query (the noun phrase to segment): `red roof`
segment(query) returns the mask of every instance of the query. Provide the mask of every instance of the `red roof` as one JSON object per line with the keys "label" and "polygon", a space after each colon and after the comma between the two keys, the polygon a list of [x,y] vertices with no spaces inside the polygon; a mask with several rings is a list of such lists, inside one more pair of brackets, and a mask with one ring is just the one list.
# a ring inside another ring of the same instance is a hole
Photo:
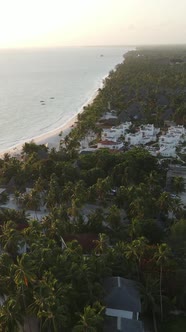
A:
{"label": "red roof", "polygon": [[66,242],[70,242],[76,239],[81,246],[84,252],[85,251],[90,251],[94,249],[95,249],[96,244],[93,242],[96,240],[98,240],[98,235],[93,233],[85,233],[81,234],[72,234],[63,236],[64,241]]}
{"label": "red roof", "polygon": [[119,143],[112,141],[104,140],[106,141],[100,141],[99,143],[103,145],[118,145]]}

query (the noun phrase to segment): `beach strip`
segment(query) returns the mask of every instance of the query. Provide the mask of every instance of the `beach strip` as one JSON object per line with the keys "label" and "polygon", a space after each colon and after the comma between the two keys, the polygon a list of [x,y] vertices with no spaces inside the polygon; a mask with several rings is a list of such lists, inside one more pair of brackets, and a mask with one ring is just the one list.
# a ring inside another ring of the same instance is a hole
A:
{"label": "beach strip", "polygon": [[[73,128],[78,120],[78,114],[82,113],[84,111],[84,107],[92,103],[98,94],[99,93],[99,89],[97,89],[94,93],[92,97],[85,103],[83,105],[77,114],[75,115],[67,121],[60,127],[51,131],[52,132],[45,133],[39,136],[26,140],[23,142],[8,149],[3,150],[5,151],[0,152],[0,158],[4,158],[4,154],[7,153],[11,156],[19,158],[24,144],[27,143],[33,142],[39,145],[43,145],[42,144],[46,145],[49,149],[54,148],[57,150],[59,149],[60,140],[70,133],[70,132]],[[62,133],[62,137],[58,135]],[[102,82],[101,87],[104,86]]]}
{"label": "beach strip", "polygon": [[74,127],[75,123],[77,120],[77,114],[63,125],[60,128],[56,129],[49,133],[46,133],[38,137],[31,139],[27,140],[24,142],[17,145],[16,146],[1,152],[0,154],[0,158],[3,158],[5,153],[8,153],[10,156],[15,157],[19,157],[21,153],[23,145],[27,142],[28,143],[33,142],[39,145],[43,144],[47,145],[48,149],[54,148],[58,149],[61,137],[61,136],[58,135],[62,132],[62,136],[63,138],[70,133],[71,129]]}

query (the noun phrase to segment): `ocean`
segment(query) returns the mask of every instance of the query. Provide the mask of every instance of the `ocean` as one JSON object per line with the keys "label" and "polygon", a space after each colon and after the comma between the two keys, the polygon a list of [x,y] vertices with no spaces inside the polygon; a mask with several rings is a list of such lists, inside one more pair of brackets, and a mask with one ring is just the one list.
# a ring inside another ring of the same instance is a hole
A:
{"label": "ocean", "polygon": [[0,152],[7,150],[17,145],[46,133],[48,133],[60,127],[77,114],[88,102],[102,84],[104,79],[115,66],[123,61],[123,55],[130,49],[126,47],[115,47],[68,47],[45,49],[0,50]]}

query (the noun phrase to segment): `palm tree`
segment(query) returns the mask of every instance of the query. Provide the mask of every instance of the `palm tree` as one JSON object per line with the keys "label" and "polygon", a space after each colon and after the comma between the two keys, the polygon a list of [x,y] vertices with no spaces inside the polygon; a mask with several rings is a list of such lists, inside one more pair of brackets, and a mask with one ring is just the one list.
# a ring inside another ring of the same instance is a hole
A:
{"label": "palm tree", "polygon": [[[20,300],[19,299],[20,304],[22,303],[24,310],[25,316],[27,313],[27,302],[29,298],[28,293],[30,289],[30,285],[34,285],[33,284],[36,280],[36,276],[34,272],[35,268],[35,267],[32,260],[30,259],[29,255],[25,253],[20,257],[17,256],[17,260],[16,264],[12,265],[11,268],[11,272],[14,278],[14,283],[15,281],[17,295],[19,296]],[[31,329],[29,317],[27,317],[27,321],[29,328],[30,332],[32,331]]]}
{"label": "palm tree", "polygon": [[105,308],[98,302],[96,302],[92,307],[89,305],[84,308],[84,310],[83,314],[80,314],[80,319],[78,323],[73,329],[72,331],[75,332],[98,332],[101,325],[103,321],[103,319],[102,315]]}
{"label": "palm tree", "polygon": [[171,250],[169,246],[165,243],[163,243],[157,245],[157,250],[154,255],[154,259],[155,259],[157,264],[160,268],[159,285],[160,302],[161,318],[163,321],[163,306],[162,289],[163,271],[163,266],[167,264],[170,260],[171,254]]}
{"label": "palm tree", "polygon": [[158,210],[164,214],[167,214],[170,209],[171,211],[172,205],[172,198],[170,194],[171,193],[166,192],[162,192],[157,201],[157,206]]}
{"label": "palm tree", "polygon": [[19,286],[23,287],[23,285],[27,287],[29,286],[29,283],[33,284],[32,283],[35,281],[36,277],[35,272],[36,268],[30,258],[28,254],[25,253],[20,257],[17,256],[17,262],[12,267],[14,271],[14,276],[15,284],[16,284],[18,288]]}
{"label": "palm tree", "polygon": [[59,179],[54,172],[53,174],[52,172],[52,176],[51,174],[50,179],[48,193],[46,199],[46,204],[49,209],[50,209],[56,205],[58,202],[59,204],[59,199],[61,192],[59,185]]}
{"label": "palm tree", "polygon": [[138,279],[140,279],[140,273],[141,261],[147,247],[147,239],[143,237],[141,237],[137,239],[126,245],[125,252],[125,257],[129,260],[130,260],[134,263],[136,267],[136,271],[138,276]]}
{"label": "palm tree", "polygon": [[50,329],[53,332],[57,332],[61,330],[66,325],[68,314],[66,303],[67,302],[64,298],[63,290],[62,289],[55,278],[51,272],[45,272],[42,278],[39,282],[34,288],[33,297],[33,301],[28,308],[28,312],[37,316],[40,321],[40,330],[43,331]]}
{"label": "palm tree", "polygon": [[18,301],[11,297],[10,296],[0,307],[0,332],[16,332],[20,331],[20,327],[22,326],[24,318],[22,313],[21,308]]}
{"label": "palm tree", "polygon": [[144,274],[145,280],[142,282],[144,283],[140,285],[140,290],[142,302],[142,307],[144,312],[146,312],[150,310],[152,311],[153,322],[154,330],[156,332],[158,332],[157,327],[157,322],[156,315],[158,311],[159,307],[159,284],[158,280],[155,280],[148,276],[145,276]]}
{"label": "palm tree", "polygon": [[106,220],[111,228],[114,229],[118,229],[121,224],[121,218],[120,211],[117,207],[116,205],[112,205],[109,209],[108,214]]}
{"label": "palm tree", "polygon": [[106,234],[102,233],[99,234],[99,238],[98,240],[94,240],[95,245],[96,245],[95,249],[95,253],[99,255],[105,253],[106,249],[107,251],[108,245],[108,238]]}
{"label": "palm tree", "polygon": [[73,219],[73,221],[77,221],[77,218],[79,214],[79,200],[76,198],[72,198],[71,202],[71,206],[68,210],[69,216],[70,214]]}
{"label": "palm tree", "polygon": [[30,246],[35,242],[36,242],[42,239],[43,235],[44,237],[42,225],[36,220],[30,220],[29,222],[29,226],[24,229],[22,233],[24,238],[24,241]]}
{"label": "palm tree", "polygon": [[89,232],[97,233],[97,234],[102,232],[103,230],[103,226],[104,214],[102,209],[100,208],[97,209],[89,214],[88,217],[88,221],[86,225],[87,228]]}
{"label": "palm tree", "polygon": [[9,162],[9,161],[11,157],[9,153],[4,153],[4,160],[5,162]]}
{"label": "palm tree", "polygon": [[137,218],[133,218],[132,217],[131,222],[129,225],[129,234],[131,238],[131,240],[133,240],[141,235],[140,232],[140,220]]}
{"label": "palm tree", "polygon": [[95,185],[94,186],[95,190],[99,200],[103,202],[105,201],[105,196],[106,194],[109,190],[111,186],[111,181],[109,177],[107,177],[104,179],[98,178],[98,179]]}
{"label": "palm tree", "polygon": [[145,216],[145,208],[146,202],[143,197],[139,197],[141,196],[138,197],[131,202],[129,206],[129,214],[131,218],[139,219],[143,219]]}
{"label": "palm tree", "polygon": [[13,256],[15,256],[17,252],[18,248],[18,245],[21,239],[22,239],[19,232],[16,229],[16,225],[12,221],[8,221],[1,226],[1,229],[0,242],[3,249],[5,251],[9,253]]}
{"label": "palm tree", "polygon": [[172,178],[172,183],[173,189],[177,194],[183,192],[184,190],[184,178],[180,176],[176,176]]}
{"label": "palm tree", "polygon": [[3,297],[5,297],[11,293],[14,292],[14,283],[12,274],[10,273],[11,267],[13,263],[13,258],[7,253],[1,253],[0,258],[0,272],[1,270],[0,277],[0,295]]}

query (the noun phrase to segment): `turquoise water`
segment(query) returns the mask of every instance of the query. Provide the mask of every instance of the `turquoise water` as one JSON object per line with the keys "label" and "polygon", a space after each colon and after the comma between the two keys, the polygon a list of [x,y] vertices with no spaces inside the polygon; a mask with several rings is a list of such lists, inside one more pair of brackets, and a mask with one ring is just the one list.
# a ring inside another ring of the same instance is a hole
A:
{"label": "turquoise water", "polygon": [[53,130],[61,126],[81,110],[83,105],[86,104],[95,92],[100,86],[104,77],[119,63],[123,62],[123,55],[130,49],[123,47],[71,47],[67,48],[47,49],[13,50],[0,50],[0,152],[13,146]]}

